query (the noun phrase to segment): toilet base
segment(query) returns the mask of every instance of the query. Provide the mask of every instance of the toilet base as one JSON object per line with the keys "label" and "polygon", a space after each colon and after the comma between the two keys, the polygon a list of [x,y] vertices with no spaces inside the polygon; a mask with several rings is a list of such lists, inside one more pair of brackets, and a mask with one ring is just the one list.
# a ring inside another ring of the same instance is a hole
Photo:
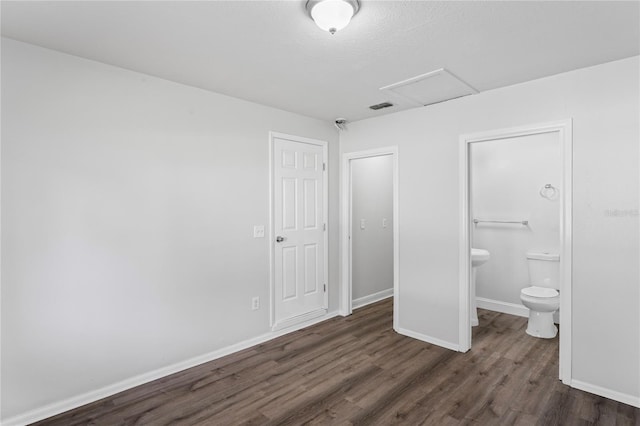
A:
{"label": "toilet base", "polygon": [[528,324],[526,331],[526,333],[534,337],[541,338],[555,338],[559,329],[554,325],[553,316],[553,312],[539,312],[530,310]]}

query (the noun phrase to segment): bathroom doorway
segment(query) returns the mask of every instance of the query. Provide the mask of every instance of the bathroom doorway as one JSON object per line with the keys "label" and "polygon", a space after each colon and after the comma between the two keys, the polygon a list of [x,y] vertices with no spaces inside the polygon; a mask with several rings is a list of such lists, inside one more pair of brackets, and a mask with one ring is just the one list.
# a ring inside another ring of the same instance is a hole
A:
{"label": "bathroom doorway", "polygon": [[342,255],[340,314],[344,316],[351,314],[353,309],[393,296],[394,328],[397,323],[398,308],[398,227],[397,223],[398,211],[397,188],[397,146],[380,149],[343,154],[342,181],[341,233]]}
{"label": "bathroom doorway", "polygon": [[[460,139],[461,200],[460,305],[460,348],[464,353],[472,347],[472,329],[477,299],[478,307],[519,316],[529,316],[529,312],[519,300],[520,290],[528,284],[527,252],[553,252],[559,255],[558,289],[560,294],[559,321],[563,329],[559,336],[559,379],[568,384],[571,378],[571,134],[571,120],[558,122],[463,135]],[[492,250],[494,261],[502,262],[501,268],[490,265]],[[479,296],[476,300],[475,284],[476,274],[479,279]],[[486,247],[473,247],[475,242]]]}

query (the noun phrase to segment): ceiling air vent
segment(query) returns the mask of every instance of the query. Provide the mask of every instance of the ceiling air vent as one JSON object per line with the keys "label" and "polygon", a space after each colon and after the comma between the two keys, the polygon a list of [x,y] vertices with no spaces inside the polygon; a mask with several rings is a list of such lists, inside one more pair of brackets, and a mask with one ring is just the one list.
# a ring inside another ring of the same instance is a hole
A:
{"label": "ceiling air vent", "polygon": [[379,110],[385,108],[392,107],[393,105],[392,103],[388,102],[384,102],[382,103],[381,103],[369,106],[370,109],[375,110]]}

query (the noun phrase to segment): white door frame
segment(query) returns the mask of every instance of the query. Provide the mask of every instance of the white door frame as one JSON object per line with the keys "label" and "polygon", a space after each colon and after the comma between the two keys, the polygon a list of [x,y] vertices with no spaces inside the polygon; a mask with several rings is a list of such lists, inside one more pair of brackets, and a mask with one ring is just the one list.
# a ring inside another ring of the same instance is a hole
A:
{"label": "white door frame", "polygon": [[459,190],[461,210],[460,233],[460,240],[459,323],[459,347],[461,352],[467,352],[471,347],[470,296],[470,256],[471,242],[470,223],[469,152],[470,144],[547,133],[557,133],[561,145],[562,159],[562,182],[560,190],[560,209],[561,213],[560,232],[560,269],[561,273],[560,292],[560,322],[562,329],[560,336],[559,363],[559,378],[567,385],[571,384],[572,317],[571,313],[572,287],[572,125],[571,119],[560,121],[461,135],[460,140]]}
{"label": "white door frame", "polygon": [[342,268],[340,285],[341,289],[339,314],[346,317],[352,313],[352,285],[351,262],[351,197],[352,184],[351,177],[351,160],[391,155],[393,159],[393,241],[393,292],[394,296],[393,317],[393,326],[395,330],[398,326],[399,306],[399,226],[398,191],[398,146],[391,146],[382,148],[342,154],[341,187],[341,259]]}
{"label": "white door frame", "polygon": [[[328,215],[328,142],[320,140],[270,131],[269,136],[269,228],[268,234],[269,238],[270,289],[269,300],[269,310],[270,326],[273,332],[278,330],[299,324],[326,314],[328,309],[329,291],[328,279],[329,275],[328,266],[328,236],[329,232]],[[275,163],[274,154],[274,138],[285,139],[291,141],[321,146],[323,154],[323,216],[323,221],[325,225],[324,236],[324,285],[326,285],[326,290],[324,294],[324,311],[310,316],[303,316],[292,322],[290,321],[283,324],[277,324],[275,317],[275,231],[275,206],[274,202],[275,190],[274,167]]]}

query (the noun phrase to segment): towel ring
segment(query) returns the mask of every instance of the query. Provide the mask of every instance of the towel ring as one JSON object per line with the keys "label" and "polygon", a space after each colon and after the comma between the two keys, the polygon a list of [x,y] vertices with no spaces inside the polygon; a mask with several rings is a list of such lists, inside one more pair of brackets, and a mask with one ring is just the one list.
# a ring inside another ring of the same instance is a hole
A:
{"label": "towel ring", "polygon": [[555,199],[556,198],[558,194],[558,190],[550,184],[546,184],[541,188],[539,194],[540,192],[541,197],[551,200]]}

